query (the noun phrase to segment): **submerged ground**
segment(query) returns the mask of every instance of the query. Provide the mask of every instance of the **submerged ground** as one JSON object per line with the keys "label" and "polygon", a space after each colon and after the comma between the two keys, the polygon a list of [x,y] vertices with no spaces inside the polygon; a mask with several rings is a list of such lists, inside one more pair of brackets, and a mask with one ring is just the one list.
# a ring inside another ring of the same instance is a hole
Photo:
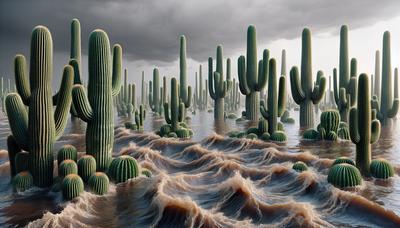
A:
{"label": "submerged ground", "polygon": [[[0,164],[0,226],[27,226],[37,227],[61,225],[61,226],[126,227],[244,227],[275,226],[279,227],[318,226],[329,227],[333,226],[350,227],[400,227],[400,159],[398,155],[400,146],[400,125],[396,119],[392,126],[383,128],[380,140],[373,147],[372,154],[373,158],[382,157],[391,161],[396,168],[396,176],[386,181],[368,180],[360,187],[352,191],[342,191],[328,184],[326,180],[328,169],[337,156],[347,156],[354,158],[355,146],[350,142],[309,142],[301,140],[298,123],[298,112],[291,111],[291,116],[297,120],[295,125],[284,124],[289,142],[280,145],[253,140],[224,138],[223,134],[236,129],[247,129],[247,123],[236,124],[234,120],[228,120],[222,125],[214,126],[213,113],[201,112],[193,115],[189,123],[195,134],[193,140],[183,141],[160,138],[152,133],[164,123],[162,119],[152,119],[151,114],[146,118],[144,134],[127,130],[122,126],[126,119],[116,117],[115,142],[114,155],[128,154],[136,158],[142,166],[152,170],[154,175],[150,178],[141,177],[116,186],[112,185],[109,193],[104,196],[97,196],[87,192],[71,202],[64,202],[59,193],[53,193],[46,190],[32,189],[23,193],[14,193],[9,182],[9,169],[6,143],[6,139],[10,132],[7,119],[4,114],[0,114]],[[65,144],[73,144],[80,151],[85,151],[85,126],[82,121],[69,122],[64,136],[56,143],[56,149]],[[295,161],[303,161],[311,167],[308,171],[299,174],[290,168]]]}

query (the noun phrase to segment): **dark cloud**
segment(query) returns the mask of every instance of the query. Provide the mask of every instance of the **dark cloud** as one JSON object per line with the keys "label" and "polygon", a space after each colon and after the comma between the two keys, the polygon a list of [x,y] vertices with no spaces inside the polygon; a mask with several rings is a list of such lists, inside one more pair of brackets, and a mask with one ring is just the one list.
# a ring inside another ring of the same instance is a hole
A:
{"label": "dark cloud", "polygon": [[246,29],[249,24],[254,24],[257,28],[259,42],[267,42],[282,38],[291,39],[299,36],[303,27],[309,26],[314,33],[321,31],[329,31],[334,27],[336,33],[340,24],[348,24],[353,28],[367,26],[378,21],[392,18],[398,14],[400,0],[388,0],[383,3],[375,0],[332,1],[322,0],[304,0],[300,1],[284,0],[235,1],[231,0],[212,1],[176,0],[129,0],[108,1],[104,0],[37,0],[33,1],[13,0],[0,0],[0,39],[1,49],[0,53],[1,69],[0,73],[11,74],[12,69],[11,65],[14,54],[20,52],[28,54],[30,33],[35,25],[42,24],[48,26],[52,33],[54,42],[54,47],[57,52],[69,52],[69,24],[73,17],[79,18],[82,26],[82,46],[86,53],[87,41],[90,31],[96,28],[101,28],[107,31],[113,43],[117,42],[123,45],[125,57],[131,60],[139,60],[169,63],[177,59],[179,51],[179,34],[186,34],[188,41],[188,56],[199,61],[203,61],[209,56],[214,54],[216,45],[223,44],[226,55],[234,53],[245,48]]}

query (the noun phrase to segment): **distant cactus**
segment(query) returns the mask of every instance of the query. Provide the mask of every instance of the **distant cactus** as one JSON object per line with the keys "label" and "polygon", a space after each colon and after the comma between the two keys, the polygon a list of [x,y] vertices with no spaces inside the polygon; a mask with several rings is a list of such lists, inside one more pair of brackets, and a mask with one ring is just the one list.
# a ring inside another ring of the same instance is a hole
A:
{"label": "distant cactus", "polygon": [[348,117],[350,108],[356,104],[357,98],[357,79],[356,69],[356,63],[352,58],[351,68],[353,72],[349,72],[348,41],[348,29],[346,25],[342,25],[340,32],[340,54],[339,77],[339,86],[337,83],[337,72],[335,68],[333,73],[334,91],[334,98],[340,113],[341,120],[348,123]]}
{"label": "distant cactus", "polygon": [[347,157],[339,157],[337,158],[336,158],[332,165],[333,166],[339,164],[346,163],[351,165],[356,166],[354,161],[351,159]]}
{"label": "distant cactus", "polygon": [[354,166],[349,164],[343,163],[339,164],[338,164],[331,167],[328,174],[328,182],[332,184],[337,187],[341,188],[350,187],[354,187],[362,184],[362,178],[360,173],[358,169]]}
{"label": "distant cactus", "polygon": [[139,108],[139,110],[136,110],[135,115],[135,122],[138,130],[143,130],[144,125],[144,121],[146,117],[146,111],[143,106],[144,105],[140,105]]}
{"label": "distant cactus", "polygon": [[301,77],[301,81],[299,80],[299,76],[297,67],[293,67],[290,72],[291,90],[293,99],[300,107],[300,127],[314,127],[314,119],[313,104],[318,104],[322,99],[324,95],[326,87],[326,82],[325,77],[321,77],[319,83],[315,85],[313,90],[312,75],[312,70],[311,43],[311,34],[310,30],[306,28],[302,33],[302,44]]}
{"label": "distant cactus", "polygon": [[100,172],[95,172],[97,173],[92,174],[89,179],[88,181],[88,185],[92,192],[98,195],[103,195],[107,193],[109,188],[109,180],[108,176],[104,173]]}
{"label": "distant cactus", "polygon": [[[395,80],[394,78],[395,84],[393,88],[392,83],[391,53],[390,42],[390,34],[387,30],[384,34],[383,39],[382,62],[382,79],[381,92],[379,101],[381,102],[379,106],[376,99],[372,104],[372,108],[377,111],[377,116],[380,121],[382,125],[386,125],[389,119],[393,118],[397,115],[399,107],[398,88],[398,75],[395,75]],[[393,98],[393,94],[395,95]]]}
{"label": "distant cactus", "polygon": [[[31,39],[30,76],[30,83],[27,82],[26,76],[27,72],[26,67],[25,57],[21,55],[15,56],[15,79],[18,93],[11,93],[7,96],[5,101],[11,130],[15,143],[19,148],[29,152],[29,170],[33,177],[34,184],[40,187],[46,187],[51,185],[53,181],[53,146],[55,141],[60,137],[64,130],[66,125],[71,103],[71,92],[73,80],[73,70],[71,66],[65,66],[60,89],[56,100],[57,106],[53,111],[52,82],[52,57],[53,51],[52,38],[48,29],[42,26],[38,26],[33,30]],[[25,107],[24,104],[29,106],[28,111]]]}
{"label": "distant cactus", "polygon": [[361,172],[364,176],[369,176],[370,172],[369,173],[371,158],[371,144],[375,143],[379,139],[380,135],[380,122],[377,120],[371,120],[371,108],[369,86],[369,77],[365,74],[360,74],[358,82],[358,98],[357,108],[352,108],[350,112],[350,136],[353,143],[356,144],[356,163],[357,167]]}
{"label": "distant cactus", "polygon": [[151,86],[149,87],[150,91],[149,96],[149,105],[153,112],[160,116],[161,115],[160,104],[161,101],[160,96],[160,85],[159,72],[157,68],[154,68],[153,72],[153,76],[152,87]]}
{"label": "distant cactus", "polygon": [[77,164],[72,160],[69,159],[62,161],[59,167],[58,168],[58,174],[60,177],[64,177],[70,174],[78,174],[78,169]]}
{"label": "distant cactus", "polygon": [[70,159],[76,162],[77,160],[77,151],[75,147],[71,145],[65,145],[61,147],[57,153],[57,161],[58,165],[60,165],[62,161],[69,159]]}
{"label": "distant cactus", "polygon": [[31,174],[27,171],[19,172],[19,173],[13,177],[12,182],[14,189],[19,192],[23,192],[23,191],[27,190],[33,186],[33,178]]}
{"label": "distant cactus", "polygon": [[262,115],[268,122],[268,132],[272,135],[277,129],[277,124],[278,122],[277,117],[281,117],[286,107],[286,86],[285,77],[281,76],[279,80],[279,92],[277,87],[276,64],[275,59],[269,59],[269,67],[268,98],[267,102],[268,108],[266,108],[264,100],[261,100],[260,105],[260,111]]}
{"label": "distant cactus", "polygon": [[87,182],[91,175],[92,176],[96,171],[96,161],[93,156],[89,155],[84,155],[79,159],[77,164],[78,166],[78,173],[81,178],[82,178],[84,182]]}
{"label": "distant cactus", "polygon": [[302,172],[307,170],[308,168],[308,167],[304,162],[298,161],[297,162],[293,164],[292,169],[296,170],[296,171],[301,173]]}
{"label": "distant cactus", "polygon": [[375,159],[377,160],[373,160],[370,165],[370,172],[373,177],[381,179],[387,179],[394,176],[394,169],[393,167],[387,160],[383,159]]}
{"label": "distant cactus", "polygon": [[127,155],[123,155],[112,160],[108,171],[111,178],[115,183],[119,183],[127,181],[129,179],[137,177],[140,174],[139,169],[139,165],[137,161],[132,157]]}
{"label": "distant cactus", "polygon": [[112,97],[118,94],[120,89],[120,85],[122,54],[122,49],[120,45],[115,45],[113,52],[113,62],[111,67],[111,54],[109,40],[107,34],[101,30],[96,30],[91,33],[89,40],[89,82],[87,95],[84,87],[80,85],[75,85],[72,92],[74,105],[80,118],[87,123],[86,136],[86,151],[96,159],[96,167],[98,171],[106,170],[110,161],[113,147],[114,137],[114,115]]}
{"label": "distant cactus", "polygon": [[380,70],[381,72],[380,65],[380,54],[379,50],[376,50],[375,55],[375,67],[374,82],[373,91],[374,91],[372,95],[370,96],[376,96],[380,101],[381,83],[381,77]]}
{"label": "distant cactus", "polygon": [[180,59],[179,57],[180,63],[180,77],[179,84],[180,82],[179,93],[179,100],[184,103],[185,107],[185,108],[189,108],[191,106],[192,94],[191,86],[187,86],[187,75],[186,54],[186,38],[183,34],[180,38]]}
{"label": "distant cactus", "polygon": [[239,87],[242,94],[246,95],[246,102],[245,106],[246,110],[246,119],[253,121],[257,121],[259,117],[259,113],[260,107],[259,103],[260,97],[260,91],[264,89],[267,83],[268,73],[269,50],[263,50],[263,59],[257,62],[257,51],[256,28],[253,26],[249,26],[247,32],[247,57],[240,56],[238,60],[238,67]]}
{"label": "distant cactus", "polygon": [[223,67],[223,61],[222,46],[218,46],[217,49],[216,72],[213,71],[213,59],[209,56],[208,63],[209,73],[208,77],[209,89],[210,96],[214,101],[214,119],[218,121],[224,121],[224,115],[225,111],[224,107],[225,103],[225,98],[229,92],[232,86],[230,71],[230,59],[227,59],[227,69],[226,80],[224,80]]}
{"label": "distant cactus", "polygon": [[64,199],[69,200],[70,200],[79,196],[84,190],[84,185],[82,179],[76,174],[70,174],[66,176],[65,177],[62,182],[61,189],[62,187],[62,192]]}

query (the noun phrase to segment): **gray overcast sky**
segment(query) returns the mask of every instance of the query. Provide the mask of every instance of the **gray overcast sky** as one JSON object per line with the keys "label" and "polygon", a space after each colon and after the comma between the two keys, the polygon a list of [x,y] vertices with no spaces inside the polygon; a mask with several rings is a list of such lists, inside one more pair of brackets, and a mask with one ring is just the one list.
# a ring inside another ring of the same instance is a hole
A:
{"label": "gray overcast sky", "polygon": [[171,75],[178,76],[179,36],[184,33],[187,37],[189,76],[193,76],[199,64],[205,62],[209,56],[214,56],[217,44],[223,44],[225,57],[232,57],[235,78],[237,57],[241,54],[245,54],[247,25],[252,24],[256,26],[258,35],[259,55],[264,47],[270,49],[273,56],[280,62],[280,52],[284,47],[287,51],[288,67],[300,64],[301,46],[299,38],[302,28],[309,27],[313,33],[313,60],[314,72],[321,68],[329,76],[333,67],[338,66],[338,54],[339,40],[337,36],[342,24],[349,24],[350,56],[358,58],[360,68],[359,72],[373,72],[374,55],[375,49],[381,49],[382,35],[385,30],[390,30],[392,34],[392,44],[393,66],[397,66],[400,40],[399,23],[400,1],[396,0],[377,1],[373,0],[354,0],[350,1],[334,0],[237,0],[204,0],[200,1],[188,0],[116,0],[112,1],[100,0],[37,0],[33,1],[11,0],[0,0],[0,75],[13,79],[13,58],[16,53],[22,53],[29,57],[30,34],[34,26],[41,24],[47,26],[52,33],[55,53],[54,81],[58,84],[62,67],[69,59],[70,20],[78,17],[82,25],[83,71],[85,78],[87,74],[87,49],[89,33],[98,27],[107,31],[112,43],[120,43],[124,50],[124,66],[129,69],[130,80],[138,83],[142,70],[146,71],[147,78],[151,78],[151,68],[158,66],[162,75]]}

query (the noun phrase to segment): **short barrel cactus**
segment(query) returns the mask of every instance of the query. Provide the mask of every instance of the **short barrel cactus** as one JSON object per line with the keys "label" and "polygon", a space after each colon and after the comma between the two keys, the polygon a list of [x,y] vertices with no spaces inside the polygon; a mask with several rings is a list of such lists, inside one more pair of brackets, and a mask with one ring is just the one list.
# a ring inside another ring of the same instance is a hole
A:
{"label": "short barrel cactus", "polygon": [[83,155],[78,161],[78,172],[79,176],[83,179],[84,182],[87,182],[90,177],[96,172],[96,162],[93,156],[89,155]]}
{"label": "short barrel cactus", "polygon": [[77,151],[75,147],[71,145],[65,145],[61,147],[57,153],[57,161],[58,165],[60,165],[62,161],[69,159],[75,161],[76,163],[77,159]]}
{"label": "short barrel cactus", "polygon": [[115,183],[119,183],[127,181],[129,179],[137,177],[140,173],[139,170],[139,165],[137,161],[132,157],[127,155],[123,155],[114,159],[113,159],[111,163],[108,171],[111,178]]}
{"label": "short barrel cactus", "polygon": [[381,179],[387,179],[394,176],[394,169],[393,167],[387,160],[383,159],[375,159],[377,160],[373,160],[370,165],[370,172],[373,177]]}
{"label": "short barrel cactus", "polygon": [[308,167],[305,163],[301,161],[297,161],[297,162],[293,164],[292,169],[293,169],[298,172],[302,172],[307,170],[308,168]]}
{"label": "short barrel cactus", "polygon": [[24,171],[19,173],[13,177],[12,182],[14,189],[19,192],[22,192],[32,187],[33,185],[33,178],[31,174],[27,171]]}
{"label": "short barrel cactus", "polygon": [[92,175],[91,175],[88,181],[88,185],[92,192],[98,195],[103,195],[107,193],[109,188],[109,179],[107,175],[105,173],[101,172],[96,172]]}
{"label": "short barrel cactus", "polygon": [[337,187],[341,188],[350,187],[354,187],[362,184],[362,179],[361,174],[358,169],[354,166],[349,164],[343,163],[335,165],[334,166],[330,168],[328,175],[328,182],[332,184]]}
{"label": "short barrel cactus", "polygon": [[77,174],[78,172],[78,168],[75,162],[75,161],[69,159],[62,161],[58,169],[58,173],[60,177],[64,177],[70,174]]}
{"label": "short barrel cactus", "polygon": [[84,184],[81,178],[76,174],[69,174],[63,179],[61,187],[63,196],[65,200],[70,200],[79,196],[84,190]]}

